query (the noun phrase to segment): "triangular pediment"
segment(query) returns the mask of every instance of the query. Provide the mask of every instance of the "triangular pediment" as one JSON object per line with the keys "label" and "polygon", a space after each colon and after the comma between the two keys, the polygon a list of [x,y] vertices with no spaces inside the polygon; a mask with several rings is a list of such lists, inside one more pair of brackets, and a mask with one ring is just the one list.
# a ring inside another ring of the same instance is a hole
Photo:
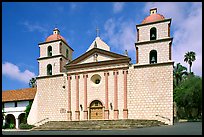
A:
{"label": "triangular pediment", "polygon": [[67,64],[69,67],[69,65],[78,64],[82,64],[98,62],[108,61],[122,59],[126,59],[124,58],[128,59],[130,57],[123,55],[119,54],[105,50],[97,48],[94,48],[85,53],[80,56]]}

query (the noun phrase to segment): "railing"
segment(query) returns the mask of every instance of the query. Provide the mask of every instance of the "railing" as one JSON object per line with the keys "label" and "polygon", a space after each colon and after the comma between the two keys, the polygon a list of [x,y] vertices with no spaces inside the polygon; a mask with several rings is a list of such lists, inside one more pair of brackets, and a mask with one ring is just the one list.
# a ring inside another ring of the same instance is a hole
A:
{"label": "railing", "polygon": [[39,126],[49,121],[47,120],[50,118],[45,118],[41,120],[33,124],[33,125],[38,126]]}

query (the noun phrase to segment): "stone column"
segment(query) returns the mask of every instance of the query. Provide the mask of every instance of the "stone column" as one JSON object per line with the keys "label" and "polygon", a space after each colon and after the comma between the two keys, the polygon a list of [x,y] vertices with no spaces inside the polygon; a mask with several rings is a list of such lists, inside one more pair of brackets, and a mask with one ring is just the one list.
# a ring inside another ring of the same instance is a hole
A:
{"label": "stone column", "polygon": [[109,73],[107,72],[104,73],[105,77],[105,110],[104,111],[105,115],[105,119],[109,119],[109,114],[108,101],[108,77]]}
{"label": "stone column", "polygon": [[68,75],[68,112],[67,110],[68,116],[68,121],[71,121],[72,119],[71,105],[71,77],[72,76]]}
{"label": "stone column", "polygon": [[125,70],[123,71],[124,75],[124,105],[123,114],[123,118],[126,119],[128,118],[128,114],[127,103],[127,70]]}
{"label": "stone column", "polygon": [[5,126],[6,121],[4,116],[3,122],[3,126]]}
{"label": "stone column", "polygon": [[87,120],[88,119],[88,115],[87,104],[87,81],[88,75],[86,74],[83,75],[84,79],[84,119]]}
{"label": "stone column", "polygon": [[118,71],[114,71],[113,73],[114,77],[114,119],[118,119],[118,112],[119,114],[118,107],[118,79],[117,74],[118,76]]}
{"label": "stone column", "polygon": [[16,118],[15,119],[16,123],[15,121],[16,125],[16,129],[20,128],[19,127],[19,120],[20,119]]}
{"label": "stone column", "polygon": [[79,120],[80,116],[79,105],[79,78],[78,74],[75,75],[76,83],[76,105],[75,118],[77,120]]}

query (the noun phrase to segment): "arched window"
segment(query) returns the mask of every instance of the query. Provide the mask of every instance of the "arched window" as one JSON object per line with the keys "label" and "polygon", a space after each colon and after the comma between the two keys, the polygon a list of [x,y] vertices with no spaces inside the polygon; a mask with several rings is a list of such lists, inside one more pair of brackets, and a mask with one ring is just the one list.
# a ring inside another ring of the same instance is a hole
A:
{"label": "arched window", "polygon": [[47,66],[47,75],[52,75],[52,66],[53,65],[49,64]]}
{"label": "arched window", "polygon": [[50,46],[48,46],[48,51],[47,49],[48,53],[48,57],[51,56],[52,56],[52,47]]}
{"label": "arched window", "polygon": [[151,50],[150,53],[149,58],[150,56],[149,60],[150,58],[150,64],[158,63],[157,62],[157,51],[155,50]]}
{"label": "arched window", "polygon": [[155,27],[154,27],[150,29],[150,40],[156,40],[157,35],[157,31]]}
{"label": "arched window", "polygon": [[69,55],[68,49],[66,49],[66,58],[68,58],[68,53]]}

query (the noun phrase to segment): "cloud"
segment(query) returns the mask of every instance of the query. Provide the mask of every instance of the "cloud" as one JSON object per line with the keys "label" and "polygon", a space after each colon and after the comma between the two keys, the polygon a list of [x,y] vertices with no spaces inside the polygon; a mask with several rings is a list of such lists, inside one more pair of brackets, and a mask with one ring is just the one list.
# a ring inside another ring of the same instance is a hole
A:
{"label": "cloud", "polygon": [[47,32],[47,29],[44,27],[36,23],[37,24],[33,24],[27,21],[25,21],[21,24],[24,25],[27,29],[27,30],[31,32],[35,31],[42,32]]}
{"label": "cloud", "polygon": [[19,67],[14,64],[13,64],[9,62],[6,62],[2,64],[2,74],[12,79],[14,79],[20,81],[24,83],[29,83],[29,80],[34,77],[36,77],[34,73],[29,71],[30,70],[26,70],[23,72],[20,71]]}
{"label": "cloud", "polygon": [[132,21],[125,20],[122,18],[115,19],[113,18],[109,18],[105,23],[104,28],[105,32],[102,36],[112,48],[123,51],[128,50],[128,55],[133,59],[131,60],[135,60],[135,47],[134,45],[136,36],[135,38],[136,31],[135,28],[135,23]]}
{"label": "cloud", "polygon": [[202,3],[200,2],[191,3],[187,2],[186,3],[182,2],[177,3],[175,2],[168,2],[170,3],[164,2],[150,2],[152,3],[147,3],[144,9],[144,12],[149,12],[150,8],[152,8],[157,7],[158,13],[162,14],[163,15],[167,18],[172,18],[172,22],[171,29],[173,33],[173,47],[172,45],[173,51],[173,61],[175,61],[175,63],[180,63],[188,68],[189,68],[189,65],[185,62],[184,61],[183,62],[185,53],[189,51],[194,51],[196,54],[196,61],[194,61],[192,67],[192,71],[197,75],[202,76]]}
{"label": "cloud", "polygon": [[48,35],[48,31],[49,29],[45,26],[43,26],[37,23],[31,23],[27,21],[23,21],[25,22],[21,22],[21,26],[22,25],[28,30],[26,31],[33,32],[37,32],[42,33],[44,38],[46,38]]}
{"label": "cloud", "polygon": [[117,2],[113,3],[113,11],[114,13],[118,13],[122,11],[124,6],[124,2]]}

